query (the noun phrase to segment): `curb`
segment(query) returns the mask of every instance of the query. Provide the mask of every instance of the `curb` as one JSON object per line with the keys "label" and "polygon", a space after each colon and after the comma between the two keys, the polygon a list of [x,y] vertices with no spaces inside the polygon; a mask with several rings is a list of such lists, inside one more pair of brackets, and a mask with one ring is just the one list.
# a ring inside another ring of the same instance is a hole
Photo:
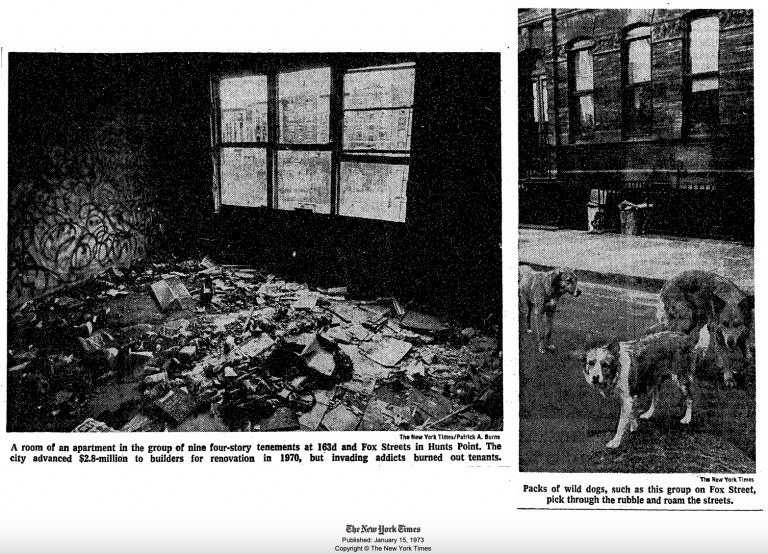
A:
{"label": "curb", "polygon": [[[666,280],[657,278],[627,275],[626,274],[598,272],[586,269],[577,268],[573,268],[576,273],[578,278],[588,282],[629,287],[653,293],[659,293]],[[520,260],[518,265],[527,265],[538,271],[549,271],[558,267]]]}

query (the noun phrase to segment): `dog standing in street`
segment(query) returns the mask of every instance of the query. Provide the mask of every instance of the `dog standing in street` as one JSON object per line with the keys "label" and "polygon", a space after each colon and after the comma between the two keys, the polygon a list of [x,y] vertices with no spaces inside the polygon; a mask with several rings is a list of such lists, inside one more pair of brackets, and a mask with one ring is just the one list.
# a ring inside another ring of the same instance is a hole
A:
{"label": "dog standing in street", "polygon": [[669,280],[660,291],[661,307],[660,319],[666,328],[700,336],[704,347],[708,347],[711,341],[717,366],[723,373],[725,385],[729,387],[736,386],[734,374],[740,371],[745,362],[751,361],[752,355],[747,343],[752,327],[752,315],[754,307],[754,297],[746,294],[730,280],[708,271],[693,270],[683,272]]}
{"label": "dog standing in street", "polygon": [[559,268],[546,272],[538,272],[529,267],[522,264],[519,268],[519,297],[520,305],[526,309],[526,331],[532,334],[531,317],[533,313],[535,322],[538,348],[539,353],[543,354],[546,349],[553,352],[555,348],[551,341],[552,326],[558,300],[562,295],[569,294],[575,297],[582,295],[573,269]]}
{"label": "dog standing in street", "polygon": [[638,396],[652,390],[652,400],[649,409],[638,417],[648,419],[654,414],[663,382],[670,379],[678,386],[686,401],[686,413],[679,423],[688,425],[691,421],[693,404],[691,393],[697,352],[694,347],[695,339],[691,336],[677,331],[663,331],[633,341],[620,342],[616,339],[606,342],[595,341],[588,336],[584,356],[584,377],[588,384],[594,387],[604,396],[611,394],[617,396],[621,402],[621,412],[615,436],[606,446],[610,448],[618,448],[627,429],[633,432],[639,427],[635,414],[635,402]]}

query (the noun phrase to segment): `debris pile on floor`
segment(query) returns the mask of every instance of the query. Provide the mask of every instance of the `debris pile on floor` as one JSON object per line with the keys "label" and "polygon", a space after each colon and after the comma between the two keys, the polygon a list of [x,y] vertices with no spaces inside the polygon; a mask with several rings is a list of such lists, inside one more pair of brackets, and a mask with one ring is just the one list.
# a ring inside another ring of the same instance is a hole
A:
{"label": "debris pile on floor", "polygon": [[285,281],[252,268],[216,265],[207,257],[201,262],[154,264],[125,272],[115,269],[55,297],[24,304],[9,317],[8,428],[12,431],[55,431],[100,432],[180,431],[403,430],[424,429],[457,430],[502,429],[502,374],[499,341],[472,328],[456,329],[433,317],[405,309],[395,298],[381,298],[376,301],[349,301],[344,287],[312,290],[305,285]]}

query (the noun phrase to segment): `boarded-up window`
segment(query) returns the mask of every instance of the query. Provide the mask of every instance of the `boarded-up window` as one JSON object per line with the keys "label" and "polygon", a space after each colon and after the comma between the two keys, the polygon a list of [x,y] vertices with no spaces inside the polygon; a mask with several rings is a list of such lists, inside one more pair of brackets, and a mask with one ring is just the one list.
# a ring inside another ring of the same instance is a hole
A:
{"label": "boarded-up window", "polygon": [[267,179],[266,148],[253,146],[245,147],[236,146],[237,143],[267,143],[267,77],[262,75],[222,78],[219,83],[219,90],[221,137],[220,163],[221,201],[223,205],[254,207],[267,205]]}
{"label": "boarded-up window", "polygon": [[400,65],[349,70],[344,76],[344,105],[343,149],[346,156],[341,168],[339,210],[340,215],[404,222],[407,196],[408,164],[410,151],[414,95],[415,69],[413,64]]}

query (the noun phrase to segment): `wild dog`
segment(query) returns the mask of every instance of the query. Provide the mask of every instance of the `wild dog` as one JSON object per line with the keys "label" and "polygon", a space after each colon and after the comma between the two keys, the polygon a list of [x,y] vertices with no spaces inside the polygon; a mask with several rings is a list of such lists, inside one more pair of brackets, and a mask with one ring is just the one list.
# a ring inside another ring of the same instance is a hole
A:
{"label": "wild dog", "polygon": [[522,264],[519,268],[519,293],[520,305],[526,307],[526,333],[532,333],[531,322],[532,313],[535,319],[538,349],[539,353],[545,353],[545,348],[552,352],[556,348],[551,342],[552,325],[557,306],[558,299],[565,294],[570,294],[575,297],[580,296],[582,292],[578,285],[577,278],[573,270],[568,268],[559,268],[546,272],[538,272],[529,267]]}
{"label": "wild dog", "polygon": [[683,272],[668,281],[663,287],[660,293],[661,308],[660,313],[661,324],[667,328],[689,334],[699,333],[703,345],[707,344],[710,337],[714,338],[712,345],[717,366],[722,371],[725,385],[731,387],[736,385],[734,374],[740,371],[745,363],[751,360],[752,354],[747,342],[751,332],[754,303],[754,296],[748,295],[728,279],[708,271],[693,270]]}
{"label": "wild dog", "polygon": [[594,387],[604,396],[611,394],[617,396],[621,402],[621,410],[615,437],[605,445],[609,448],[618,448],[627,429],[633,432],[639,427],[634,411],[636,398],[649,391],[653,392],[650,408],[638,417],[645,419],[652,417],[656,409],[662,383],[670,379],[677,385],[686,400],[686,412],[680,423],[686,425],[691,422],[693,405],[691,391],[694,375],[696,352],[693,338],[689,335],[674,331],[663,331],[633,341],[619,342],[617,338],[606,342],[588,337],[585,351],[584,376],[587,383]]}

